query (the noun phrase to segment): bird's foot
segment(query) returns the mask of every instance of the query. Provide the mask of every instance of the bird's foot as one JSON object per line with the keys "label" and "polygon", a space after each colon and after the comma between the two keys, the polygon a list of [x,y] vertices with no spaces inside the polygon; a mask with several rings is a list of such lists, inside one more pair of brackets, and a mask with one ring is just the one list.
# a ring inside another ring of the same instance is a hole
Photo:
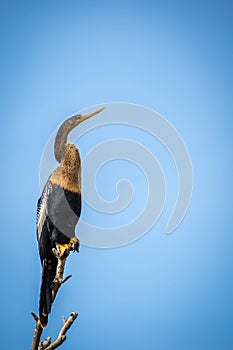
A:
{"label": "bird's foot", "polygon": [[69,255],[70,251],[70,244],[56,244],[56,249],[60,258],[65,258]]}
{"label": "bird's foot", "polygon": [[55,255],[59,255],[57,256],[61,258],[66,258],[69,254],[71,251],[75,251],[79,252],[80,241],[79,240],[77,237],[73,237],[69,240],[71,241],[67,244],[56,244],[56,253],[54,250]]}
{"label": "bird's foot", "polygon": [[75,236],[71,238],[70,241],[70,250],[79,252],[80,243],[79,239]]}

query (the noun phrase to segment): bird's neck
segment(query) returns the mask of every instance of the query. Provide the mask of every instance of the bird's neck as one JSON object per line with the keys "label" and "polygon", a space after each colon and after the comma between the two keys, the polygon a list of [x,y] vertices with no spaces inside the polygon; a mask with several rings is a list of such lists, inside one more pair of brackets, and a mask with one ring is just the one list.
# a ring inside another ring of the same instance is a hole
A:
{"label": "bird's neck", "polygon": [[69,190],[73,192],[81,192],[81,166],[77,159],[71,158],[61,163],[61,178],[62,184],[61,182],[62,187]]}
{"label": "bird's neck", "polygon": [[79,154],[77,154],[77,156],[72,155],[72,156],[68,155],[62,160],[60,165],[52,174],[50,179],[53,184],[56,184],[62,187],[66,190],[77,193],[81,193],[81,167]]}

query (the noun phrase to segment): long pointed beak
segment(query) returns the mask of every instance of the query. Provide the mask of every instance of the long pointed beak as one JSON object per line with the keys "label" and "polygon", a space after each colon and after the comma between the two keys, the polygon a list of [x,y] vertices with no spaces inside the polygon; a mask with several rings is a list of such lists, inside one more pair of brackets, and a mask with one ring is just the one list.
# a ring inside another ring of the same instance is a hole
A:
{"label": "long pointed beak", "polygon": [[82,116],[80,116],[79,120],[79,124],[80,123],[86,120],[87,119],[88,119],[94,116],[103,111],[106,107],[104,107],[96,111],[86,115]]}

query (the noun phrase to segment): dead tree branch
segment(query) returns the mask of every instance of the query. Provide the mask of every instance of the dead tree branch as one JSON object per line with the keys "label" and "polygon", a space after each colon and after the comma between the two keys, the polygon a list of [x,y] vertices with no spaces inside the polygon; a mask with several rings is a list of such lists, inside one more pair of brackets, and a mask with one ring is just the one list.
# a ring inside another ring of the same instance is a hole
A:
{"label": "dead tree branch", "polygon": [[34,334],[32,343],[31,350],[39,350],[39,346],[40,340],[43,330],[42,326],[41,325],[39,317],[34,313],[33,312],[31,313],[36,323],[35,329],[34,330]]}
{"label": "dead tree branch", "polygon": [[53,303],[55,299],[58,291],[62,284],[66,282],[66,281],[73,276],[70,275],[64,278],[64,276],[63,278],[66,261],[66,260],[70,252],[71,251],[67,249],[62,255],[58,249],[53,248],[53,252],[55,256],[58,260],[58,263],[56,271],[56,275],[55,279],[53,283],[52,293],[52,297]]}
{"label": "dead tree branch", "polygon": [[57,339],[44,349],[48,350],[52,350],[55,349],[61,345],[66,339],[66,333],[69,329],[75,320],[77,318],[78,314],[74,312],[72,312],[67,320],[62,319],[64,323],[58,335]]}
{"label": "dead tree branch", "polygon": [[[41,342],[41,337],[43,332],[43,328],[41,325],[39,317],[34,313],[32,311],[32,315],[36,323],[31,347],[31,350],[48,350],[55,349],[59,346],[65,341],[66,337],[66,333],[71,326],[79,314],[72,312],[67,320],[64,317],[63,320],[64,324],[63,325],[56,340],[52,342],[50,337]],[[57,295],[58,291],[62,284],[63,284],[72,276],[63,277],[65,268],[66,260],[70,253],[70,251],[74,250],[72,246],[71,246],[61,253],[59,249],[53,249],[54,254],[58,260],[58,263],[56,271],[56,276],[52,286],[52,298],[53,303]]]}

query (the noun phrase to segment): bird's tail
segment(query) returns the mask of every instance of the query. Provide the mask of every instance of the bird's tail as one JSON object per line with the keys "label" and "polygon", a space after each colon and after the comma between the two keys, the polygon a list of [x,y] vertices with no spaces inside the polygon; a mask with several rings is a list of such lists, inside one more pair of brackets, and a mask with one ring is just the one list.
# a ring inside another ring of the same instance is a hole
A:
{"label": "bird's tail", "polygon": [[48,314],[50,313],[52,304],[52,283],[55,277],[56,273],[56,260],[50,260],[44,259],[43,261],[42,274],[41,287],[40,292],[39,313],[40,321],[43,328],[47,326],[48,320]]}

